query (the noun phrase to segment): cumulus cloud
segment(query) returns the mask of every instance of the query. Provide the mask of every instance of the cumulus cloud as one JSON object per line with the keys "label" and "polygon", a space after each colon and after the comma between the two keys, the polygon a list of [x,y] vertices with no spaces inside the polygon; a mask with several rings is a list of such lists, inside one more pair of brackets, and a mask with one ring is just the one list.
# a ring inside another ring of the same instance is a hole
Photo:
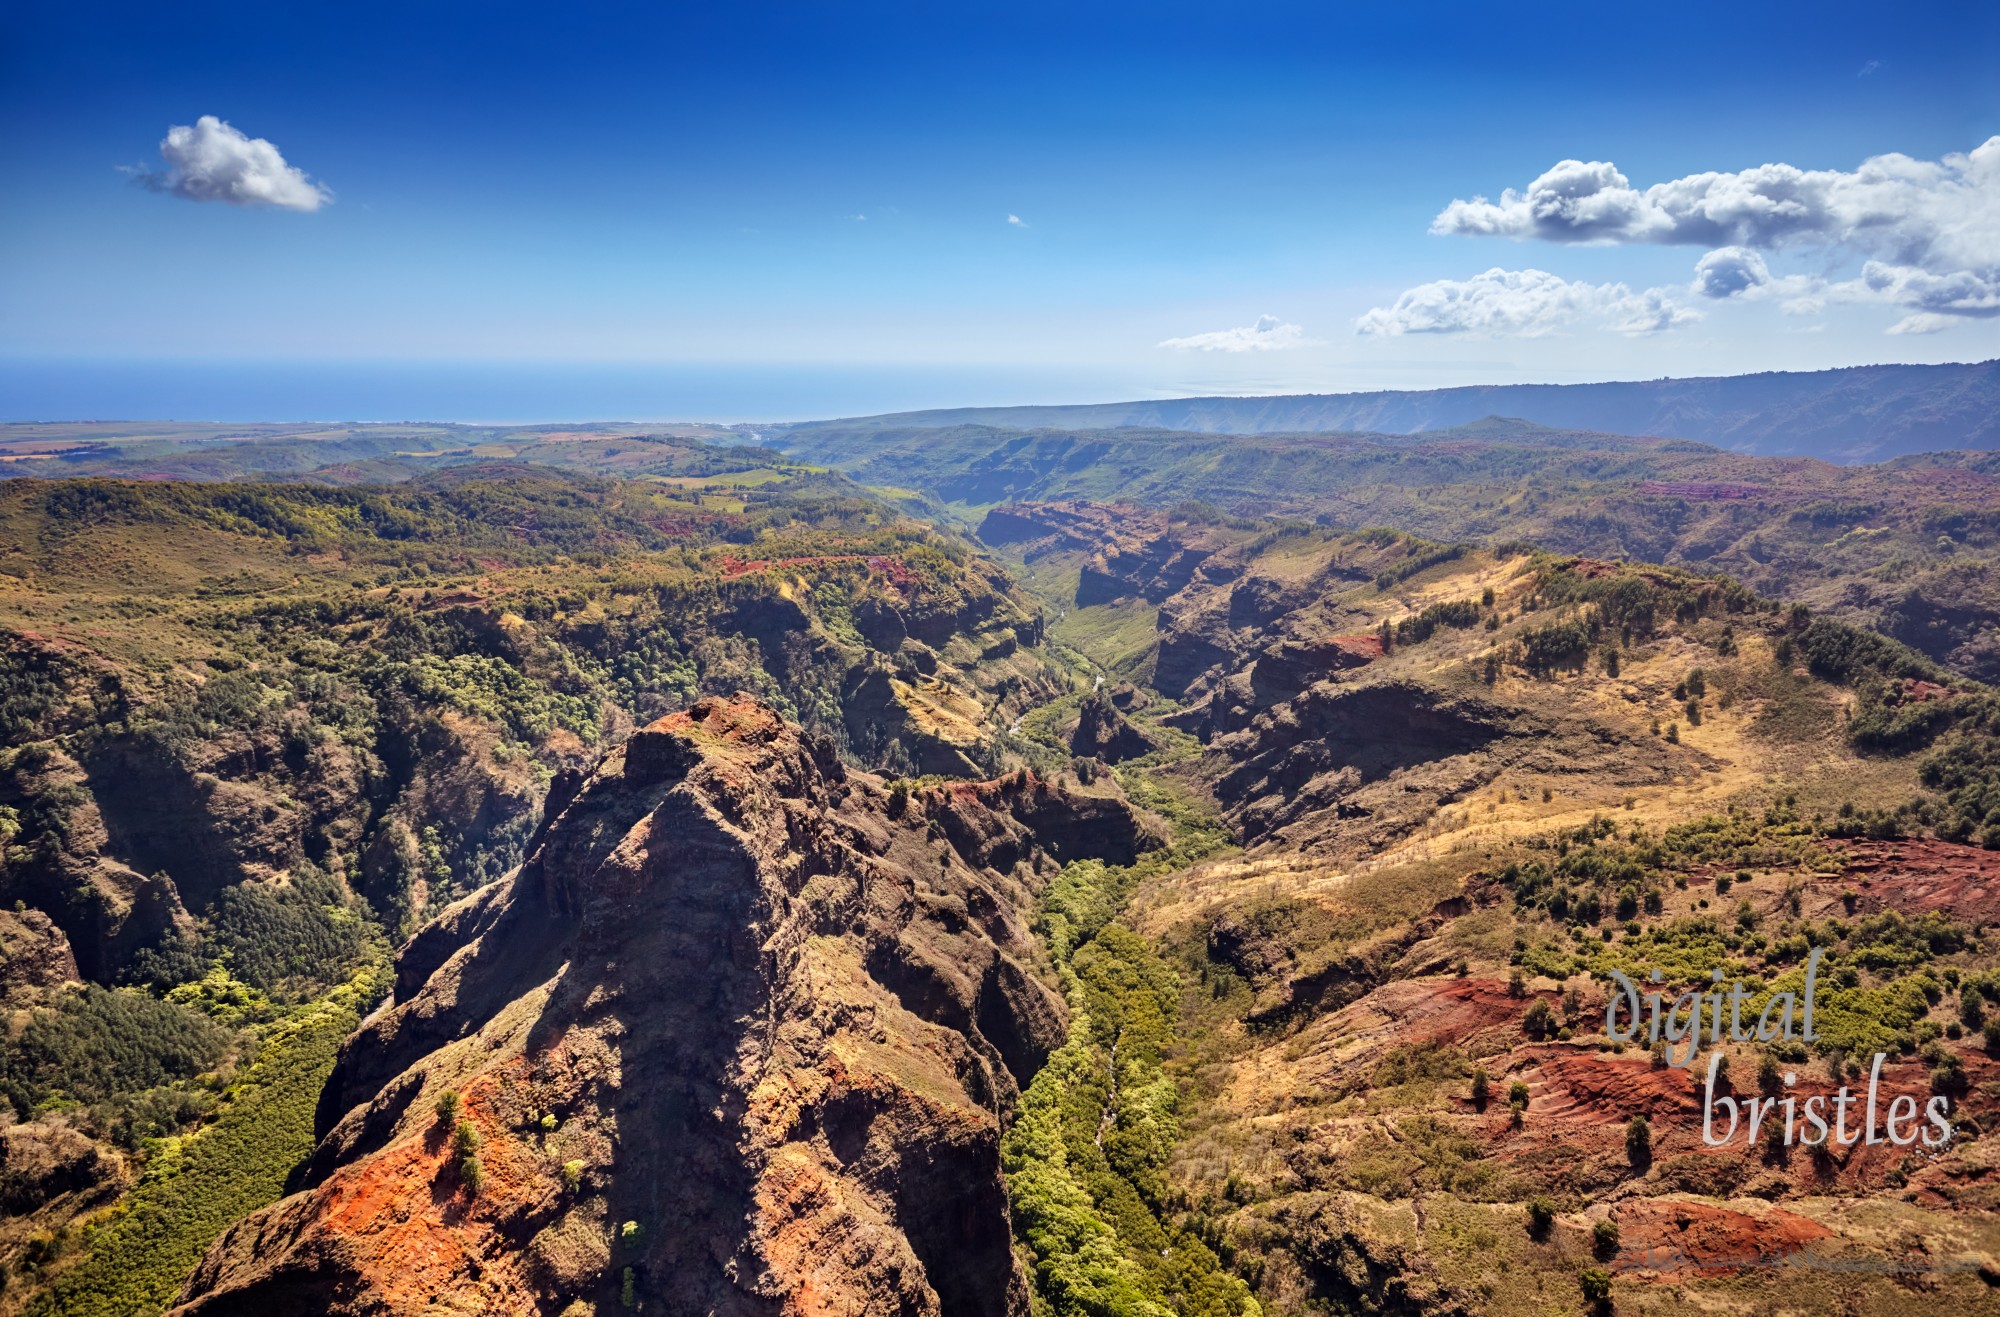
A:
{"label": "cumulus cloud", "polygon": [[2000,135],[1971,151],[1930,162],[1894,153],[1870,158],[1854,171],[1805,170],[1786,164],[1769,164],[1733,173],[1705,172],[1638,189],[1612,163],[1563,160],[1520,191],[1507,189],[1498,200],[1454,200],[1434,219],[1433,234],[1492,235],[1570,243],[1659,243],[1763,249],[1791,246],[1829,247],[1930,269],[2000,265]]}
{"label": "cumulus cloud", "polygon": [[1006,218],[1006,222],[1011,226],[1025,228],[1029,226],[1017,214],[1009,213]]}
{"label": "cumulus cloud", "polygon": [[1280,322],[1276,316],[1263,315],[1251,326],[1234,328],[1163,340],[1157,347],[1180,350],[1216,351],[1236,353],[1255,351],[1283,350],[1315,345],[1315,341],[1306,338],[1300,325]]}
{"label": "cumulus cloud", "polygon": [[1703,296],[1718,299],[1732,297],[1769,284],[1771,276],[1766,262],[1758,253],[1742,247],[1724,247],[1708,253],[1697,263],[1694,284],[1695,291]]}
{"label": "cumulus cloud", "polygon": [[2000,315],[2000,271],[1956,271],[1941,275],[1917,268],[1870,262],[1864,267],[1860,282],[1872,293],[1895,305],[1915,308],[1924,313],[1983,318]]}
{"label": "cumulus cloud", "polygon": [[312,212],[334,200],[331,191],[285,161],[278,148],[268,140],[249,137],[215,115],[203,115],[192,125],[172,126],[159,146],[167,168],[160,171],[135,171],[136,180],[150,189],[195,201],[214,201],[243,206],[267,206],[302,212]]}
{"label": "cumulus cloud", "polygon": [[1467,280],[1437,280],[1403,292],[1392,306],[1370,310],[1355,322],[1358,334],[1394,336],[1424,333],[1474,333],[1497,337],[1539,337],[1576,327],[1601,328],[1628,335],[1652,334],[1699,318],[1699,313],[1677,303],[1664,288],[1634,291],[1622,283],[1598,284],[1567,280],[1538,268],[1510,271],[1497,267]]}
{"label": "cumulus cloud", "polygon": [[1833,280],[1813,275],[1773,276],[1760,255],[1742,248],[1725,248],[1706,254],[1697,264],[1692,291],[1709,299],[1778,300],[1786,311],[1797,315],[1819,312],[1830,302],[1886,305],[1911,312],[1888,330],[1892,333],[1934,333],[1961,319],[2000,317],[2000,273],[1963,270],[1938,274],[1916,267],[1867,261],[1857,279]]}
{"label": "cumulus cloud", "polygon": [[[1882,303],[1911,311],[1891,332],[1932,332],[1956,318],[1993,316],[2000,282],[2000,135],[1967,152],[1929,162],[1894,153],[1870,158],[1853,171],[1800,169],[1784,163],[1740,171],[1695,174],[1639,189],[1610,162],[1562,160],[1519,192],[1509,188],[1499,199],[1454,200],[1434,219],[1433,234],[1498,236],[1573,244],[1688,244],[1714,248],[1698,262],[1692,290],[1709,299],[1778,300],[1788,312],[1815,312],[1829,301]],[[1761,253],[1790,249],[1817,249],[1832,263],[1860,258],[1864,263],[1860,278],[1835,283],[1821,276],[1774,276]]]}

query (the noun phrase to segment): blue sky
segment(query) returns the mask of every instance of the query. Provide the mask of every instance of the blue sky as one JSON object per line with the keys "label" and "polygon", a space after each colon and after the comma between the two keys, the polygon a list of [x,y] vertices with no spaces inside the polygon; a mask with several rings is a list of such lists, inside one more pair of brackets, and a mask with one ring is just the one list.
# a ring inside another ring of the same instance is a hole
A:
{"label": "blue sky", "polygon": [[[460,382],[497,369],[571,381],[545,398],[568,415],[594,398],[577,380],[658,378],[652,391],[605,387],[603,413],[758,417],[911,405],[1642,377],[2000,356],[2000,260],[1983,156],[1952,166],[2000,131],[2000,24],[1993,5],[1631,6],[1087,5],[405,4],[14,4],[1,19],[0,412],[18,417],[58,404],[102,414],[163,399],[132,381],[179,380],[173,406],[219,415],[247,406],[246,373],[436,369]],[[1696,224],[1648,186],[1776,164],[1829,177],[1830,219],[1810,233]],[[1630,187],[1595,181],[1597,200],[1631,209],[1616,228],[1550,230],[1498,206],[1433,233],[1448,204],[1528,186],[1566,160],[1615,163]],[[304,189],[204,201],[209,180],[162,157],[162,138],[205,117],[272,145]],[[1842,206],[1862,161],[1892,152],[1929,166],[1887,222],[1923,231],[1892,249]],[[537,412],[531,389],[500,411]],[[462,387],[434,402],[466,415]],[[406,386],[395,407],[426,407]]]}

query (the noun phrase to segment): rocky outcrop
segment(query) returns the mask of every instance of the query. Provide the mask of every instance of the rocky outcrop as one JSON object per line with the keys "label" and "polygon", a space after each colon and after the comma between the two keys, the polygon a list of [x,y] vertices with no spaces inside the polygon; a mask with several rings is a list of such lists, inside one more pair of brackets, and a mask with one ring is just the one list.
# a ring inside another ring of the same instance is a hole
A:
{"label": "rocky outcrop", "polygon": [[1030,561],[1054,552],[1083,551],[1088,555],[1081,567],[1074,601],[1082,608],[1133,595],[1157,604],[1189,585],[1199,568],[1225,543],[1210,526],[1174,522],[1167,514],[1133,506],[1064,501],[1006,504],[992,510],[983,521],[978,534],[986,544],[1017,546]]}
{"label": "rocky outcrop", "polygon": [[69,1194],[85,1205],[95,1205],[107,1191],[120,1185],[125,1174],[121,1158],[58,1116],[0,1128],[0,1212],[11,1218],[28,1215]]}
{"label": "rocky outcrop", "polygon": [[[27,908],[19,928],[7,938],[10,980],[15,979],[13,946],[33,942],[44,949],[25,953],[45,966],[30,978],[60,972],[105,982],[140,949],[153,946],[187,928],[190,920],[172,880],[134,868],[116,857],[116,829],[89,787],[90,778],[81,763],[49,744],[23,748],[0,773],[0,804],[31,819],[31,844],[13,848],[0,864],[6,891]],[[200,824],[183,818],[178,825],[183,832]],[[61,951],[52,950],[49,934],[62,943]],[[143,794],[127,790],[120,798]],[[42,933],[42,922],[54,926]]]}
{"label": "rocky outcrop", "polygon": [[79,979],[78,966],[67,939],[59,928],[40,910],[26,909],[21,911],[0,910],[0,989],[12,995],[24,989],[52,988]]}
{"label": "rocky outcrop", "polygon": [[1084,699],[1079,707],[1077,723],[1069,734],[1068,743],[1072,754],[1116,763],[1140,757],[1158,748],[1155,742],[1119,710],[1109,696],[1093,694]]}
{"label": "rocky outcrop", "polygon": [[1226,819],[1248,845],[1282,840],[1312,849],[1380,847],[1420,827],[1438,808],[1464,798],[1505,771],[1577,775],[1622,786],[1658,785],[1673,779],[1680,751],[1656,738],[1627,735],[1585,718],[1508,706],[1489,699],[1451,693],[1415,680],[1321,681],[1295,697],[1249,717],[1240,729],[1215,736],[1201,761]]}
{"label": "rocky outcrop", "polygon": [[1361,788],[1395,773],[1480,750],[1514,731],[1509,712],[1476,700],[1447,697],[1413,682],[1387,682],[1354,688],[1325,682],[1259,718],[1247,729],[1216,740],[1205,759],[1217,768],[1215,791],[1232,823],[1249,839],[1261,839],[1280,828],[1320,812],[1345,808],[1354,816],[1367,811],[1352,799]]}
{"label": "rocky outcrop", "polygon": [[[805,736],[749,697],[706,699],[635,734],[581,783],[560,784],[527,861],[512,878],[449,909],[401,952],[396,1000],[348,1042],[320,1105],[320,1142],[300,1192],[232,1228],[210,1251],[182,1294],[183,1317],[299,1311],[357,1314],[462,1311],[556,1314],[576,1302],[668,1313],[1025,1314],[1028,1295],[1012,1249],[998,1153],[1001,1120],[1029,1075],[1064,1034],[1063,1003],[1041,974],[1022,913],[1057,859],[1093,854],[1125,860],[1154,842],[1122,800],[1069,793],[1027,774],[909,793],[843,767],[829,743]],[[463,1137],[436,1115],[443,1093],[457,1094]],[[477,1175],[465,1168],[458,1139],[477,1143]]]}

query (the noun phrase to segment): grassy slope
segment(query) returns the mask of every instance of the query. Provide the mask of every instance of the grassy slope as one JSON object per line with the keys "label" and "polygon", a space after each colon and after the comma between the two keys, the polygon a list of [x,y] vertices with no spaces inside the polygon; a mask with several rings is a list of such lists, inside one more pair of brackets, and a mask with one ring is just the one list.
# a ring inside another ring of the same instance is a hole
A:
{"label": "grassy slope", "polygon": [[[1445,810],[1419,835],[1344,872],[1282,850],[1162,869],[1110,896],[1183,986],[1162,1070],[1177,1086],[1167,1216],[1254,1283],[1267,1312],[1301,1312],[1333,1292],[1299,1264],[1324,1265],[1328,1247],[1404,1250],[1413,1305],[1479,1294],[1483,1311],[1537,1313],[1576,1305],[1581,1274],[1595,1266],[1587,1218],[1540,1240],[1520,1228],[1521,1200],[1552,1189],[1544,1168],[1489,1152],[1485,1135],[1459,1132],[1471,1062],[1461,1050],[1397,1053],[1329,1091],[1330,1074],[1352,1075],[1360,1039],[1313,1011],[1275,1034],[1245,1025],[1250,1009],[1282,998],[1285,984],[1351,958],[1461,889],[1474,873],[1527,864],[1511,902],[1446,923],[1433,955],[1461,957],[1475,975],[1524,970],[1538,986],[1651,964],[1697,979],[1718,963],[1751,977],[1791,975],[1806,944],[1832,946],[1831,966],[1859,977],[1822,995],[1827,1045],[1961,1059],[1938,1036],[1961,1009],[1944,982],[2000,983],[1993,948],[1953,931],[1911,934],[1892,916],[1848,928],[1827,919],[1812,877],[1837,866],[1823,839],[1849,828],[1905,832],[1958,826],[1953,806],[1921,788],[1917,762],[1928,744],[1934,761],[1978,760],[1987,698],[1975,689],[1953,700],[1944,723],[1862,754],[1849,744],[1928,706],[1900,705],[1878,673],[1921,672],[1922,662],[1826,623],[1756,627],[1739,622],[1733,653],[1716,653],[1721,623],[1668,624],[1651,641],[1627,646],[1615,679],[1592,656],[1577,672],[1506,673],[1497,694],[1643,729],[1649,717],[1667,719],[1710,769],[1657,791],[1606,791],[1587,781],[1509,777]],[[1347,601],[1395,621],[1439,600],[1472,596],[1497,580],[1503,608],[1539,601],[1501,632],[1445,630],[1383,662],[1411,678],[1484,689],[1474,673],[1482,651],[1580,606],[1603,591],[1598,582],[1507,571],[1479,553]],[[1609,941],[1572,904],[1595,883],[1608,917],[1621,880],[1588,875],[1633,873],[1665,899]],[[1212,956],[1210,930],[1224,918],[1274,952],[1283,973],[1254,982]],[[1085,1040],[1050,1071],[1053,1095],[1102,1094],[1102,1055]],[[1329,1166],[1310,1186],[1357,1194],[1350,1236],[1317,1234],[1322,1197],[1298,1191],[1307,1164]],[[1832,1302],[1837,1289],[1889,1302],[1895,1290],[1809,1275],[1796,1290]],[[1978,1212],[1921,1224],[1955,1249],[1977,1247]],[[1701,724],[1691,726],[1672,687],[1697,666],[1708,674]],[[1704,1291],[1725,1305],[1761,1294],[1757,1275],[1715,1281]],[[1619,1281],[1619,1309],[1652,1310],[1669,1295]],[[1757,875],[1726,899],[1707,875],[1718,869]],[[1086,624],[1068,636],[1085,653],[1117,627]],[[1883,1235],[1835,1215],[1856,1249]],[[1572,908],[1552,915],[1541,902],[1568,883]],[[1062,563],[1044,558],[1036,580],[1063,585]],[[1124,645],[1097,653],[1143,668]],[[1789,908],[1800,885],[1808,890],[1804,921]],[[1565,1212],[1592,1201],[1555,1191]],[[1599,841],[1594,820],[1609,818],[1615,835]],[[1931,803],[1892,817],[1912,797]]]}
{"label": "grassy slope", "polygon": [[23,1309],[33,1317],[147,1317],[167,1308],[206,1248],[227,1226],[282,1195],[288,1176],[312,1151],[314,1108],[342,1041],[359,1021],[362,1010],[388,986],[386,968],[375,965],[332,994],[268,1030],[256,1061],[236,1084],[210,1125],[161,1147],[138,1184],[120,1205],[84,1227],[82,1256]]}

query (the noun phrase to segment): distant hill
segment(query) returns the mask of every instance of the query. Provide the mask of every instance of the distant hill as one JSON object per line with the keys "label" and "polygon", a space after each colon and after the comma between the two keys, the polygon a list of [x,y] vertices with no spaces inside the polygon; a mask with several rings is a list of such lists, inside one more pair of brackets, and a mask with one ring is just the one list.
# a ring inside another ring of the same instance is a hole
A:
{"label": "distant hill", "polygon": [[787,436],[794,451],[809,452],[814,430],[901,430],[974,424],[1016,429],[1141,427],[1170,430],[1251,434],[1350,431],[1404,434],[1451,428],[1499,414],[1566,429],[1695,439],[1743,453],[1812,456],[1841,462],[1872,461],[1923,451],[2000,448],[2000,360],[1972,364],[1871,366],[1826,371],[1571,385],[1499,385],[1430,390],[1250,397],[1206,397],[1082,405],[946,409],[794,425]]}

